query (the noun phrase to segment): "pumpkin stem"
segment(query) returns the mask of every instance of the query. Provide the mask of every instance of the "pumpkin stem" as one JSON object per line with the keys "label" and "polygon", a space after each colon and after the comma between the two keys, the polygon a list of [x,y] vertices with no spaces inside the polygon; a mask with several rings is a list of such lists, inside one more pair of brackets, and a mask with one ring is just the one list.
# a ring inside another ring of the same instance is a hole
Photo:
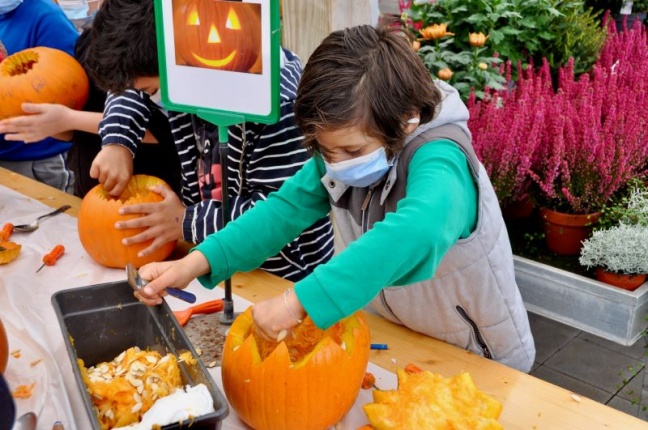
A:
{"label": "pumpkin stem", "polygon": [[3,62],[3,71],[10,76],[14,76],[28,73],[38,61],[39,54],[33,51],[22,51],[6,58]]}

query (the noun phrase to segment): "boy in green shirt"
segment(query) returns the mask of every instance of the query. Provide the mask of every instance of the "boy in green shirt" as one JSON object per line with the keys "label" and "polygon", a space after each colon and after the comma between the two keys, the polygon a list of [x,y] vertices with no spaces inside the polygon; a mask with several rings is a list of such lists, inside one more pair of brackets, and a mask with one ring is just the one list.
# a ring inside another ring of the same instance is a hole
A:
{"label": "boy in green shirt", "polygon": [[473,152],[467,127],[468,111],[453,88],[440,82],[435,83],[407,40],[410,36],[399,20],[376,28],[369,26],[353,27],[330,34],[309,58],[298,91],[295,114],[313,158],[269,198],[196,247],[187,257],[175,262],[152,263],[139,269],[143,278],[151,281],[138,298],[148,304],[158,304],[167,286],[185,286],[196,276],[209,289],[236,272],[254,269],[266,258],[318,218],[332,211],[340,235],[341,246],[333,260],[320,266],[283,295],[256,304],[252,310],[258,332],[272,340],[308,315],[322,329],[369,305],[373,311],[394,322],[526,372],[533,364],[535,349],[525,309],[515,281],[512,254],[496,196],[485,171]]}

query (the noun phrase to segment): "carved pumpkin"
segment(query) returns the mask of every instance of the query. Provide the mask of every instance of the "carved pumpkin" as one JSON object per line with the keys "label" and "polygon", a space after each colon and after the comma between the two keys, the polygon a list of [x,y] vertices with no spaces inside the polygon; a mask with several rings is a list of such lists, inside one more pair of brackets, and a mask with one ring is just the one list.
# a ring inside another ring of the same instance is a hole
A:
{"label": "carved pumpkin", "polygon": [[360,313],[350,316],[324,331],[317,328],[308,317],[285,339],[279,343],[267,341],[256,335],[250,307],[245,312],[238,316],[229,330],[223,349],[222,376],[224,391],[231,406],[245,423],[257,430],[327,429],[339,421],[352,407],[359,392],[369,359],[370,339],[369,329]]}
{"label": "carved pumpkin", "polygon": [[3,374],[6,368],[8,360],[9,352],[9,348],[7,336],[4,326],[0,318],[0,374]]}
{"label": "carved pumpkin", "polygon": [[81,110],[87,99],[89,91],[89,83],[87,75],[80,64],[71,56],[64,51],[45,47],[35,47],[18,52],[6,58],[0,62],[0,119],[25,114],[21,106],[23,102],[42,103],[55,103],[64,105],[77,110]]}
{"label": "carved pumpkin", "polygon": [[17,258],[21,250],[21,245],[13,242],[4,242],[0,241],[0,265],[9,263]]}
{"label": "carved pumpkin", "polygon": [[121,215],[117,212],[122,206],[134,204],[159,202],[163,200],[160,195],[149,190],[149,186],[166,185],[164,181],[156,177],[144,175],[134,175],[124,191],[118,198],[110,196],[103,188],[101,184],[96,186],[87,193],[81,203],[78,215],[78,228],[80,240],[84,248],[96,262],[107,267],[122,268],[129,262],[138,268],[146,263],[163,260],[170,255],[176,245],[175,241],[168,242],[151,254],[145,257],[137,257],[139,252],[150,245],[153,239],[136,244],[126,246],[121,243],[122,239],[143,232],[144,228],[117,230],[114,226],[117,221],[123,221],[138,218],[138,214]]}
{"label": "carved pumpkin", "polygon": [[222,70],[259,73],[257,62],[260,58],[261,38],[260,4],[231,2],[212,0],[175,0],[173,12],[176,64]]}

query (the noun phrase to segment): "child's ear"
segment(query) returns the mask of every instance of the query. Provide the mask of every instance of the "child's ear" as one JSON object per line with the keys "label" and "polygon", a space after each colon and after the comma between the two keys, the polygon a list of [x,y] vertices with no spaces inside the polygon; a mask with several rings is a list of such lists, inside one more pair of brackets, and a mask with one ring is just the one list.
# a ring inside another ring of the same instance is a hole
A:
{"label": "child's ear", "polygon": [[418,126],[420,121],[420,119],[419,115],[409,118],[406,122],[404,127],[404,131],[406,135],[410,135]]}

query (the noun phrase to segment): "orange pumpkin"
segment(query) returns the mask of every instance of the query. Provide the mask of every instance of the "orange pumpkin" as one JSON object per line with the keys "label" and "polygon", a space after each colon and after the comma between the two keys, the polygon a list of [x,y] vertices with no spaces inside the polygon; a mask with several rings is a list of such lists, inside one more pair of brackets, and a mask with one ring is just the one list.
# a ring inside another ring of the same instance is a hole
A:
{"label": "orange pumpkin", "polygon": [[279,343],[266,341],[256,334],[250,307],[237,317],[230,329],[223,348],[222,371],[223,388],[229,403],[243,421],[256,430],[327,429],[339,421],[352,407],[359,392],[369,359],[370,341],[369,329],[360,313],[350,316],[324,331],[316,328],[308,316],[300,326],[293,328],[293,333]]}
{"label": "orange pumpkin", "polygon": [[42,103],[58,103],[78,110],[83,107],[87,99],[89,91],[89,82],[86,74],[82,67],[72,56],[61,50],[44,47],[34,47],[15,53],[0,62],[0,119],[25,114],[21,107],[23,102]]}
{"label": "orange pumpkin", "polygon": [[4,326],[0,318],[0,374],[3,374],[6,368],[8,360],[9,352],[9,348],[7,336]]}
{"label": "orange pumpkin", "polygon": [[153,239],[136,244],[126,246],[121,243],[122,239],[143,232],[145,228],[118,230],[113,227],[117,221],[125,221],[141,216],[136,214],[121,215],[117,212],[122,206],[134,204],[160,202],[164,198],[148,189],[156,185],[168,185],[162,180],[153,176],[143,175],[134,175],[131,179],[123,193],[117,198],[111,196],[103,189],[102,185],[97,185],[86,194],[81,203],[78,215],[78,228],[80,240],[84,248],[93,259],[100,264],[108,267],[123,268],[129,262],[138,268],[146,263],[163,260],[170,255],[176,245],[175,241],[168,242],[151,254],[141,258],[137,254],[152,243]]}
{"label": "orange pumpkin", "polygon": [[176,64],[222,70],[259,73],[257,61],[260,59],[261,37],[260,5],[251,3],[228,2],[208,0],[175,0],[173,12]]}

